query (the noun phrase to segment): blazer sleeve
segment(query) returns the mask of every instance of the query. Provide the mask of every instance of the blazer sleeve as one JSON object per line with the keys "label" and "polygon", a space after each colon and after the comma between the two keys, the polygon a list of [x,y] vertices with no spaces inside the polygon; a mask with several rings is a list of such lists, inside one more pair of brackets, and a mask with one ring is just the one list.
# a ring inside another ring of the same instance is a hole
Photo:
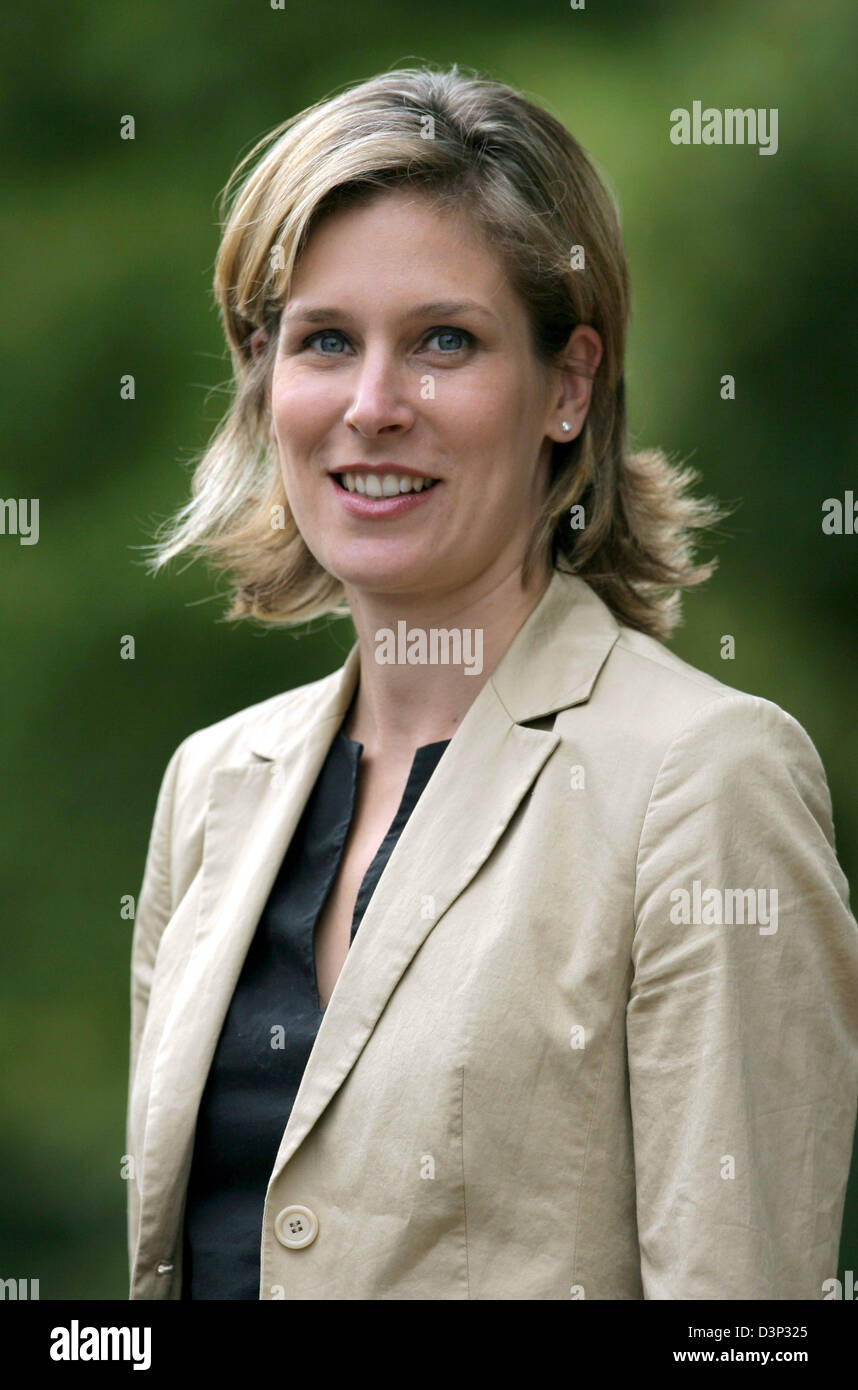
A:
{"label": "blazer sleeve", "polygon": [[131,1122],[131,1102],[141,1039],[143,1034],[155,961],[162,933],[173,911],[171,875],[171,837],[174,799],[183,743],[174,752],[162,777],[136,910],[131,952],[129,1079],[126,1121],[126,1152],[135,1162],[127,1181],[127,1205],[129,1260],[135,1247],[139,1217],[139,1196]]}
{"label": "blazer sleeve", "polygon": [[821,1300],[823,1280],[837,1276],[838,1249],[858,1099],[858,927],[849,909],[848,885],[836,858],[830,796],[818,754],[801,725],[769,701],[733,693],[708,702],[673,740],[657,774],[642,828],[637,861],[632,981],[627,1007],[627,1039],[642,1285],[645,1299]]}

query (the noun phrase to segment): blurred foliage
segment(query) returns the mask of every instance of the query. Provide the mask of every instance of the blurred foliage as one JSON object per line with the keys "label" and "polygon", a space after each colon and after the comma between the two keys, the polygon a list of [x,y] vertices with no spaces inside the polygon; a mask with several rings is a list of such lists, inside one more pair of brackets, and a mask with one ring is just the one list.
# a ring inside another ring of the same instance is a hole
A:
{"label": "blurred foliage", "polygon": [[[265,129],[347,83],[410,61],[456,62],[521,87],[560,116],[591,153],[619,198],[632,275],[634,312],[627,375],[633,437],[695,464],[707,490],[741,506],[717,540],[722,565],[708,588],[689,597],[676,651],[716,677],[779,702],[810,731],[829,773],[841,861],[851,880],[858,869],[856,773],[854,536],[822,535],[821,501],[855,486],[854,312],[856,280],[854,5],[768,0],[689,7],[678,0],[608,0],[575,12],[562,2],[384,0],[369,7],[328,0],[273,11],[265,0],[76,4],[7,9],[1,64],[6,175],[1,189],[6,411],[2,495],[41,499],[39,545],[0,544],[2,572],[5,966],[3,982],[2,1276],[40,1277],[43,1297],[126,1297],[124,1188],[119,1176],[126,1098],[129,924],[119,920],[119,897],[138,890],[158,784],[173,748],[192,730],[338,666],[352,638],[348,623],[322,625],[310,637],[222,623],[224,588],[197,564],[151,580],[136,549],[186,497],[191,463],[214,427],[229,369],[210,295],[219,192],[237,159]],[[693,103],[779,108],[780,148],[774,157],[741,147],[673,147],[668,138],[670,110]],[[858,1180],[852,1171],[840,1267],[858,1269]],[[726,371],[737,377],[736,401],[721,401],[718,382]],[[121,372],[135,373],[135,403],[119,400]],[[136,661],[119,661],[120,636],[136,635]],[[720,660],[721,634],[736,636],[736,661]],[[119,140],[120,117],[135,115],[136,141]]]}

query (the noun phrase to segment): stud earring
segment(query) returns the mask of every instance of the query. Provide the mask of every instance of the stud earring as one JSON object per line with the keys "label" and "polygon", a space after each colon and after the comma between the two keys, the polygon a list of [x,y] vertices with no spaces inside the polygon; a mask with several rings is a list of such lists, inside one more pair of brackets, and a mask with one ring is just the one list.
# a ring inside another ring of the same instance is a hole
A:
{"label": "stud earring", "polygon": [[569,431],[572,427],[569,421],[564,420],[562,423],[562,429],[565,431]]}

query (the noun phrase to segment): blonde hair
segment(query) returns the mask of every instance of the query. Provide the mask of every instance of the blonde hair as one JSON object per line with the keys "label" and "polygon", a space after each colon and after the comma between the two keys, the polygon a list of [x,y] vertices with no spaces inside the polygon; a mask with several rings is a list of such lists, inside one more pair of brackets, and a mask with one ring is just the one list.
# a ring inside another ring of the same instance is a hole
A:
{"label": "blonde hair", "polygon": [[[661,639],[669,636],[679,619],[680,590],[708,578],[716,562],[695,565],[692,553],[693,532],[717,523],[725,513],[712,501],[688,494],[696,472],[676,466],[657,448],[632,454],[628,446],[623,368],[629,304],[628,273],[618,216],[611,198],[581,146],[555,117],[508,85],[466,74],[455,65],[443,71],[424,66],[391,71],[364,81],[291,117],[257,143],[232,174],[222,198],[223,230],[213,285],[234,367],[233,402],[194,470],[191,499],[174,516],[148,564],[154,572],[185,550],[205,554],[217,568],[231,571],[234,583],[228,619],[250,617],[269,623],[294,624],[325,614],[346,614],[343,585],[312,556],[291,515],[269,426],[267,388],[277,348],[279,320],[295,267],[314,227],[324,215],[369,201],[392,187],[423,191],[440,211],[463,209],[501,259],[528,312],[534,353],[547,366],[555,364],[575,325],[588,323],[600,334],[603,350],[583,431],[572,442],[554,445],[546,498],[525,558],[525,581],[546,554],[552,566],[581,575],[623,623]],[[584,529],[570,527],[570,508],[583,506]],[[268,337],[256,355],[249,340],[258,328]],[[584,268],[573,268],[573,248],[583,248]]]}

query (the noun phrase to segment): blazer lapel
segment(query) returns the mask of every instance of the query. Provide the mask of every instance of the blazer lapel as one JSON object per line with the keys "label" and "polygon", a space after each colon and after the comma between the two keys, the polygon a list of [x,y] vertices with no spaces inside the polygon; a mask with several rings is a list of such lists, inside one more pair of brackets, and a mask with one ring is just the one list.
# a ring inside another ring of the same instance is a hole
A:
{"label": "blazer lapel", "polygon": [[354,1065],[392,993],[416,952],[445,912],[478,872],[560,738],[554,733],[515,726],[488,682],[467,714],[413,810],[374,891],[331,995],[286,1128],[272,1176],[276,1177],[314,1125]]}
{"label": "blazer lapel", "polygon": [[[153,1257],[162,1258],[166,1213],[171,1213],[176,1225],[191,1159],[197,1112],[221,1029],[248,949],[284,855],[335,734],[350,703],[358,672],[358,650],[355,644],[342,670],[308,690],[306,719],[298,719],[288,739],[281,740],[279,760],[250,751],[253,761],[215,769],[209,781],[197,920],[193,948],[166,1021],[153,1066],[143,1159],[145,1176],[139,1260],[143,1260],[148,1238],[160,1245]],[[253,735],[264,744],[264,728]]]}
{"label": "blazer lapel", "polygon": [[272,1174],[273,1181],[301,1144],[351,1070],[404,971],[437,922],[480,870],[561,737],[554,732],[526,727],[524,723],[586,700],[620,629],[603,604],[580,579],[556,572],[548,589],[473,702],[408,820],[372,896],[329,1001],[284,1134]]}

